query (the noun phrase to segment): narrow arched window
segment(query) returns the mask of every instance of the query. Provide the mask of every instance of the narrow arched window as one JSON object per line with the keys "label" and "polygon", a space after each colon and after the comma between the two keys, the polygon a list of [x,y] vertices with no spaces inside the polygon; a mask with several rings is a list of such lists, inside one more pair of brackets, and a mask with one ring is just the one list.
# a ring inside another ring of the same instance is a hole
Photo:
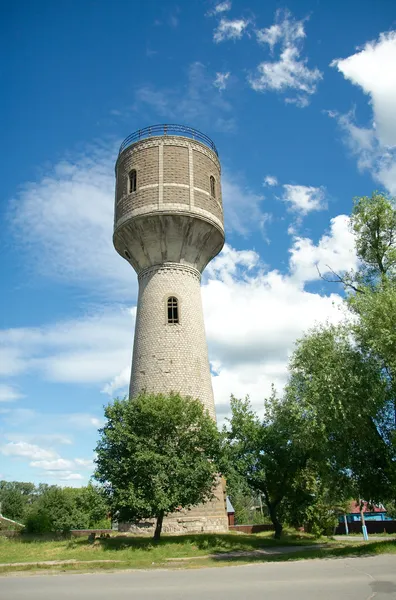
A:
{"label": "narrow arched window", "polygon": [[137,188],[137,174],[135,169],[134,169],[130,171],[129,176],[129,193],[135,192]]}
{"label": "narrow arched window", "polygon": [[212,176],[210,176],[210,190],[211,196],[215,197],[216,196],[215,191],[215,178]]}
{"label": "narrow arched window", "polygon": [[178,302],[177,298],[172,296],[168,298],[167,305],[167,312],[168,324],[175,324],[179,323],[179,315]]}

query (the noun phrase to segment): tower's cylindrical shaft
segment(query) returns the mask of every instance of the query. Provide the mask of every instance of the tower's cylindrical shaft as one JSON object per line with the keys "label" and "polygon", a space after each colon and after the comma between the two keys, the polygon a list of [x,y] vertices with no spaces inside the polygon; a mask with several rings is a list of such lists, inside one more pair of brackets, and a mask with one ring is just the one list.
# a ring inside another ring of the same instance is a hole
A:
{"label": "tower's cylindrical shaft", "polygon": [[139,274],[139,294],[136,321],[130,392],[130,398],[143,390],[156,393],[164,393],[172,391],[201,400],[214,419],[215,411],[203,316],[200,285],[200,272],[194,268],[179,263],[165,263],[160,265],[146,269]]}

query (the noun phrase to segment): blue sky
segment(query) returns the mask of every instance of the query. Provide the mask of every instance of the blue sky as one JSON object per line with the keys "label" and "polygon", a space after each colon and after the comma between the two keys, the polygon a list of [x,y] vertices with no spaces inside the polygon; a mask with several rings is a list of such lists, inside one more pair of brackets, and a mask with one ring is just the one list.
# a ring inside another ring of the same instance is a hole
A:
{"label": "blue sky", "polygon": [[287,360],[296,339],[315,323],[342,319],[340,289],[320,281],[317,270],[355,268],[354,241],[347,225],[353,197],[380,189],[396,195],[396,9],[390,0],[337,2],[303,1],[289,3],[250,1],[99,1],[18,1],[2,4],[0,55],[3,89],[0,100],[3,139],[1,217],[0,430],[0,478],[84,485],[92,472],[93,451],[106,402],[125,393],[130,370],[137,285],[136,275],[112,248],[114,163],[120,141],[136,129],[155,123],[182,123],[200,129],[215,141],[221,158],[227,245],[204,273],[202,289],[207,334],[219,422],[227,415],[229,395],[249,395],[259,411],[273,381],[280,390],[287,377]]}

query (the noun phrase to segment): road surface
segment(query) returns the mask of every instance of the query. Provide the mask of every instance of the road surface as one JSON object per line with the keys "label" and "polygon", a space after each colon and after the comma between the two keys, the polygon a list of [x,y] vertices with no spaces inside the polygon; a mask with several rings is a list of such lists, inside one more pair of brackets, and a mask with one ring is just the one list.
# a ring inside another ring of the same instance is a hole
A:
{"label": "road surface", "polygon": [[286,563],[268,563],[240,566],[184,570],[162,570],[80,574],[9,576],[0,577],[0,600],[108,600],[300,600],[396,600],[396,555],[382,555],[374,557],[299,561]]}

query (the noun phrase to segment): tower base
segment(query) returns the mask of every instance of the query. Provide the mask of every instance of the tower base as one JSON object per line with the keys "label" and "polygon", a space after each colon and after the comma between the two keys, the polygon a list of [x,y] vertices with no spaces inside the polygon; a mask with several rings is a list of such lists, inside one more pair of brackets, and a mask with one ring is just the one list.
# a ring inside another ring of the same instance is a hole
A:
{"label": "tower base", "polygon": [[[180,535],[194,533],[227,533],[229,529],[227,516],[223,481],[220,481],[214,492],[214,497],[211,501],[195,506],[188,510],[184,509],[168,515],[163,519],[162,534]],[[148,535],[153,536],[156,524],[156,519],[147,519],[136,522],[130,523],[118,523],[118,531],[131,533],[137,535]]]}

